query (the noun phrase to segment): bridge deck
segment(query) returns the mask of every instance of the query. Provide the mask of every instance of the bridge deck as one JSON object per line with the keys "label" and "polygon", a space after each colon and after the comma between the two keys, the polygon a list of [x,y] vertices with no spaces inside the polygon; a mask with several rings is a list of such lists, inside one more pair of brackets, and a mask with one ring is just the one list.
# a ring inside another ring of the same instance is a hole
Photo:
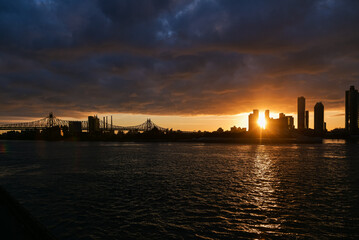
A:
{"label": "bridge deck", "polygon": [[[48,116],[42,119],[30,122],[0,124],[0,130],[43,130],[50,127],[57,126],[62,127],[60,128],[68,127],[72,121],[59,119],[55,117],[51,112]],[[148,131],[154,129],[152,128],[157,128],[158,130],[163,131],[167,130],[167,128],[164,128],[157,125],[148,118],[144,123],[134,126],[119,126],[107,123],[107,121],[103,121],[97,118],[97,123],[100,129],[110,130],[132,131],[130,130],[144,131]],[[89,125],[88,121],[76,121],[81,122],[81,126],[82,130],[87,130]]]}

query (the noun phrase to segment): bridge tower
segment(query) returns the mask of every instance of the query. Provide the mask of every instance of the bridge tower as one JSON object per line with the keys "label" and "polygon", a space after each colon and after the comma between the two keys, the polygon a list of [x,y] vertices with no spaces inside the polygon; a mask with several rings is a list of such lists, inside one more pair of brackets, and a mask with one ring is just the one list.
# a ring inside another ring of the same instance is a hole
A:
{"label": "bridge tower", "polygon": [[48,127],[53,127],[54,125],[54,121],[55,117],[52,112],[50,112],[48,118]]}
{"label": "bridge tower", "polygon": [[146,128],[145,131],[148,131],[152,129],[152,124],[151,119],[147,119],[145,127]]}

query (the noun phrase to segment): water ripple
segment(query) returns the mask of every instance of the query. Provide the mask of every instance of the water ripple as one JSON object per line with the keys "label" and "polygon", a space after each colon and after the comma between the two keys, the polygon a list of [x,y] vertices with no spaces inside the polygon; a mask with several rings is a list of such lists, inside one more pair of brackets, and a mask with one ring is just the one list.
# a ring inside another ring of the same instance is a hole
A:
{"label": "water ripple", "polygon": [[356,145],[344,144],[286,145],[248,145],[202,144],[120,143],[8,142],[10,150],[5,153],[0,153],[0,181],[10,192],[60,239],[263,239],[332,239],[359,239],[359,149]]}

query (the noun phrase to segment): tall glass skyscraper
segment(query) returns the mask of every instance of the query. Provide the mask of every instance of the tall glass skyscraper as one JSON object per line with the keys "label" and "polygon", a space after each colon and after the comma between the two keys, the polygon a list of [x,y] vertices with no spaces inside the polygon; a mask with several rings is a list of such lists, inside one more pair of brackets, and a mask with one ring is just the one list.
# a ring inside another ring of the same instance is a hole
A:
{"label": "tall glass skyscraper", "polygon": [[317,133],[321,133],[320,134],[324,132],[324,106],[321,102],[317,102],[314,108],[314,129]]}
{"label": "tall glass skyscraper", "polygon": [[302,95],[302,97],[298,97],[298,104],[297,111],[297,115],[298,123],[297,121],[298,127],[298,129],[301,130],[305,129],[305,99]]}
{"label": "tall glass skyscraper", "polygon": [[351,134],[359,134],[359,116],[358,118],[359,110],[359,95],[358,90],[355,89],[354,86],[350,86],[350,90],[346,91],[345,98],[345,127],[347,131]]}

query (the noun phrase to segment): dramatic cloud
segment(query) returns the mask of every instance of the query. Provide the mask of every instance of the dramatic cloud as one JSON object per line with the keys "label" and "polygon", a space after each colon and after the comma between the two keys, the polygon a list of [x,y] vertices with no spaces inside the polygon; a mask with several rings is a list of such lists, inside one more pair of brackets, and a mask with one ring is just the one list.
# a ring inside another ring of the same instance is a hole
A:
{"label": "dramatic cloud", "polygon": [[323,101],[327,110],[344,109],[344,92],[351,85],[359,86],[359,1],[339,0],[297,1],[283,0],[279,1],[199,0],[192,1],[166,0],[107,1],[93,0],[32,0],[0,0],[0,116],[38,116],[50,111],[55,111],[60,115],[79,115],[91,112],[135,113],[169,115],[216,114],[236,114],[258,108],[270,108],[275,111],[296,112],[296,97],[303,95],[308,99],[309,107],[317,101]]}

